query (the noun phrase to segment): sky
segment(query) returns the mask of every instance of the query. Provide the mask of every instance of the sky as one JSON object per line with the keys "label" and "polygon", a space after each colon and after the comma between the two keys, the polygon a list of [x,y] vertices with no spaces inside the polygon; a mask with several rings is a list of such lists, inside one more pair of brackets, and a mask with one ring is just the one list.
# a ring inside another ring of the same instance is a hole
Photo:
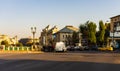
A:
{"label": "sky", "polygon": [[29,28],[33,27],[37,27],[36,36],[37,37],[39,37],[42,30],[43,29],[48,25],[49,25],[52,27],[56,25],[60,29],[66,26],[67,25],[72,25],[76,27],[79,27],[79,25],[84,23],[89,20],[94,22],[98,25],[99,20],[103,20],[105,22],[111,18],[109,17],[117,16],[115,15],[120,15],[120,0],[0,0],[0,34],[5,34],[11,37],[18,36],[18,38],[26,38],[31,36],[32,37],[31,29]]}

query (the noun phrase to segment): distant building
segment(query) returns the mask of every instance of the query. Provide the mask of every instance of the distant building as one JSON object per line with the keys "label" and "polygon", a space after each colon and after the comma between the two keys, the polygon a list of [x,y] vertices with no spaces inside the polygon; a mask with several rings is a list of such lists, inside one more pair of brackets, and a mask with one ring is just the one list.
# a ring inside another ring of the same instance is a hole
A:
{"label": "distant building", "polygon": [[[73,34],[73,32],[78,32],[79,30],[79,29],[70,25],[68,26],[66,26],[62,29],[56,33],[55,34],[55,42],[60,42],[61,41],[65,43],[67,45],[73,44],[70,42]],[[81,34],[79,32],[78,36],[79,34],[79,42],[81,42]]]}
{"label": "distant building", "polygon": [[21,43],[25,46],[27,45],[27,43],[33,44],[32,43],[31,38],[22,38],[18,41]]}
{"label": "distant building", "polygon": [[[25,46],[31,46],[33,43],[33,39],[31,38],[22,38],[18,41],[21,43]],[[34,39],[36,44],[39,43],[39,39],[36,38]]]}

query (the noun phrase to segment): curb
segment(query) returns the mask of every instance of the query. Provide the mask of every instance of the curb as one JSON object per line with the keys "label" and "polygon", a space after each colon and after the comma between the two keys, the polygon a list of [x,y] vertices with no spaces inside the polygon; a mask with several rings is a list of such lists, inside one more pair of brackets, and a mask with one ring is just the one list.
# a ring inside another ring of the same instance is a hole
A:
{"label": "curb", "polygon": [[39,51],[0,51],[0,55],[2,53],[43,53],[45,52]]}

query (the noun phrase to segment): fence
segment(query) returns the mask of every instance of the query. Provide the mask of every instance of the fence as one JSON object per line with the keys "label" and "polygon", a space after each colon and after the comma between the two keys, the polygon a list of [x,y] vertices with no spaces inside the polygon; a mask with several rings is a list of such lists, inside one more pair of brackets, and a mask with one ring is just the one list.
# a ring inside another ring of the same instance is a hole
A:
{"label": "fence", "polygon": [[0,50],[5,51],[32,51],[34,50],[30,47],[4,47]]}

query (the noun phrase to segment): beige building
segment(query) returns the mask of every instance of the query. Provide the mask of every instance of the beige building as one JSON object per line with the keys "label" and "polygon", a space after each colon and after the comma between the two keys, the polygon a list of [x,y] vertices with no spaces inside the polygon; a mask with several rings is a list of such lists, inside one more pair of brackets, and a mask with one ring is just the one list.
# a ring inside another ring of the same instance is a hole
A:
{"label": "beige building", "polygon": [[[55,34],[55,42],[60,42],[61,41],[65,43],[67,45],[69,45],[73,43],[69,42],[73,40],[71,39],[73,34],[73,32],[78,32],[79,30],[79,29],[73,26],[69,25],[70,26],[66,26],[62,29],[56,33]],[[81,34],[79,32],[78,36],[79,34],[79,42],[81,42],[80,37],[81,39]]]}

